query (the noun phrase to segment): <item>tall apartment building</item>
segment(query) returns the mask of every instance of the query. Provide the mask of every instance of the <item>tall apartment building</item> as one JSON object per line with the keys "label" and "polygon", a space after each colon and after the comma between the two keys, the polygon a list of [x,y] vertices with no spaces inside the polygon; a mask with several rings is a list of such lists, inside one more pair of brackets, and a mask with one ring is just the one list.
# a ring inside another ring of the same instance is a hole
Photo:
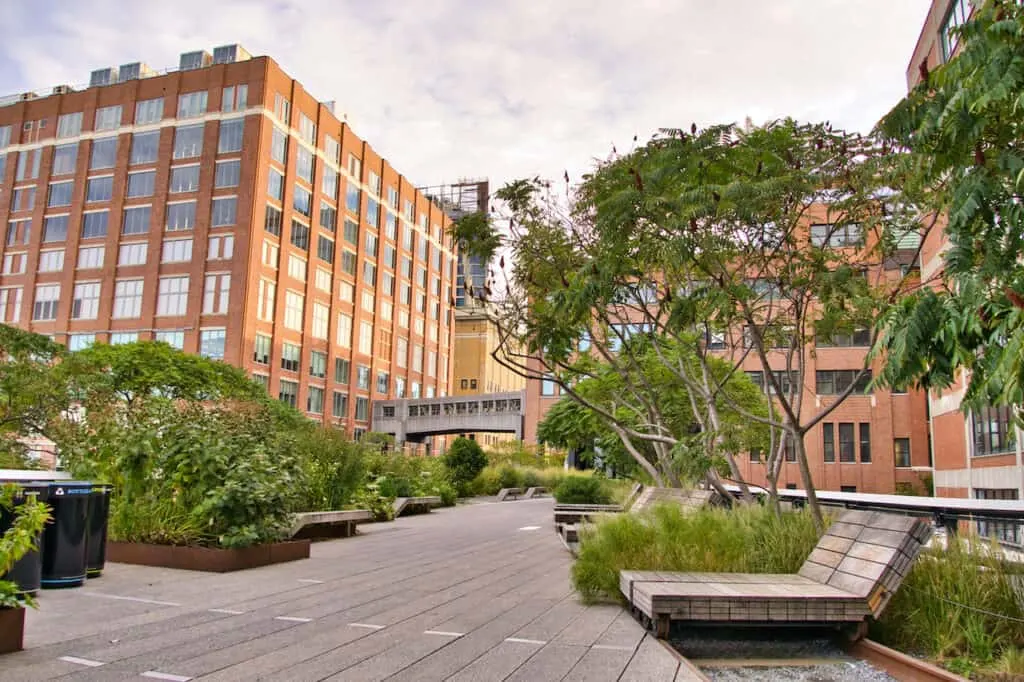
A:
{"label": "tall apartment building", "polygon": [[315,418],[357,434],[369,428],[370,402],[376,398],[444,396],[450,392],[455,248],[447,234],[448,215],[333,113],[333,104],[318,101],[268,57],[251,57],[237,45],[182,55],[180,68],[157,74],[140,63],[93,72],[89,88],[55,87],[49,95],[27,93],[0,100],[0,224],[6,227],[0,276],[0,321],[53,337],[75,350],[91,343],[155,339],[242,367],[281,399]]}
{"label": "tall apartment building", "polygon": [[[805,445],[814,483],[821,490],[876,493],[925,492],[925,480],[931,473],[925,399],[921,392],[895,393],[883,389],[867,393],[857,390],[806,435]],[[803,390],[804,418],[808,418],[843,392],[863,366],[868,353],[870,335],[867,329],[828,340],[818,339],[804,359],[805,379]],[[824,206],[807,219],[807,238],[819,247],[845,249],[853,259],[862,236],[846,230],[834,230],[829,223]],[[536,442],[537,424],[562,394],[554,381],[530,380],[527,387],[526,439]],[[872,283],[895,279],[913,265],[914,234],[901,241],[900,249],[887,266],[873,266],[866,272]],[[771,390],[764,371],[774,371],[785,385],[786,352],[768,351],[769,368],[765,368],[753,352],[745,357],[741,368],[764,390]],[[758,485],[766,485],[764,452],[742,453],[737,460],[745,481]],[[803,488],[802,480],[793,450],[784,456],[778,487]],[[730,354],[729,343],[740,343],[744,330],[732,330],[731,334],[712,335],[706,342],[709,352],[737,358],[741,353]],[[619,325],[624,336],[638,320],[628,320]],[[540,372],[540,363],[534,363],[534,370]],[[862,382],[866,388],[871,376]]]}
{"label": "tall apartment building", "polygon": [[[934,461],[936,494],[942,496],[983,499],[1024,499],[1024,454],[1022,434],[1014,425],[1011,408],[991,407],[969,414],[962,411],[961,405],[967,378],[963,377],[947,390],[932,392],[928,397]],[[921,83],[922,66],[932,71],[956,54],[958,43],[952,29],[964,23],[974,10],[969,0],[933,0],[906,72],[908,90]],[[922,249],[922,277],[927,281],[941,275],[947,239],[943,231],[938,228],[928,235]],[[995,529],[1006,540],[1015,540],[1013,526]]]}

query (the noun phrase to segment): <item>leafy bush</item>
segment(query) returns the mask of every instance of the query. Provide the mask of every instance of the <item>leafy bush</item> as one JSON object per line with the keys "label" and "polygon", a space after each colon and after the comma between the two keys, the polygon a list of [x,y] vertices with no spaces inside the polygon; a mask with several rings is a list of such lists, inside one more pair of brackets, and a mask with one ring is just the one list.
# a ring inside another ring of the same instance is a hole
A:
{"label": "leafy bush", "polygon": [[541,480],[540,473],[535,469],[530,468],[523,471],[522,476],[522,485],[527,488],[536,487],[541,485]]}
{"label": "leafy bush", "polygon": [[670,571],[753,572],[791,573],[798,570],[819,539],[811,516],[804,512],[787,512],[778,517],[769,509],[758,506],[740,508],[733,510],[707,509],[686,513],[675,506],[665,504],[647,512],[615,515],[600,521],[592,531],[585,532],[581,543],[579,556],[572,569],[573,583],[584,599],[590,601],[601,598],[620,599],[618,573],[624,569]]}
{"label": "leafy bush", "polygon": [[370,483],[358,491],[354,498],[354,502],[357,507],[361,509],[366,509],[372,513],[375,521],[391,521],[394,517],[394,511],[393,506],[394,498],[383,494],[376,483]]}
{"label": "leafy bush", "polygon": [[[11,517],[10,527],[0,536],[0,576],[5,575],[20,558],[37,547],[37,539],[45,524],[50,518],[48,507],[37,500],[36,496],[28,496],[22,503],[15,506],[16,499],[20,492],[19,486],[8,484],[0,487],[0,514]],[[36,603],[30,596],[19,593],[17,585],[12,581],[0,580],[0,608],[18,608],[24,605],[35,607]]]}
{"label": "leafy bush", "polygon": [[487,466],[487,458],[479,444],[472,440],[460,437],[454,440],[442,460],[448,471],[451,482],[458,488],[465,486],[475,479],[480,472]]}
{"label": "leafy bush", "polygon": [[446,481],[442,481],[436,484],[434,492],[441,498],[441,505],[447,507],[453,506],[457,503],[458,495],[456,489],[452,484]]}
{"label": "leafy bush", "polygon": [[564,479],[554,491],[554,497],[559,503],[568,504],[609,504],[612,496],[601,478],[590,476],[569,476]]}
{"label": "leafy bush", "polygon": [[503,466],[499,472],[498,481],[500,486],[499,490],[502,488],[522,488],[525,478],[521,470],[512,466]]}
{"label": "leafy bush", "polygon": [[352,502],[353,497],[366,480],[365,446],[348,440],[342,431],[315,426],[299,433],[297,445],[297,453],[302,469],[301,497],[297,503],[296,511],[327,511],[343,509]]}

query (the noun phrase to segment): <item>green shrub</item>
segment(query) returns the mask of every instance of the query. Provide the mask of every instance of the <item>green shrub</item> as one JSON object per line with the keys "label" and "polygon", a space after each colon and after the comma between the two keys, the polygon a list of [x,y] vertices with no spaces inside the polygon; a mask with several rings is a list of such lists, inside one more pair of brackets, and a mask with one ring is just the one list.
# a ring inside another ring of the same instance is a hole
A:
{"label": "green shrub", "polygon": [[530,468],[523,471],[522,485],[527,488],[536,487],[542,485],[540,473],[536,469]]}
{"label": "green shrub", "polygon": [[473,494],[479,495],[490,496],[496,495],[499,491],[501,487],[500,474],[500,470],[494,467],[488,466],[478,474],[478,475],[472,482],[471,489]]}
{"label": "green shrub", "polygon": [[347,439],[343,432],[331,428],[314,427],[298,435],[296,447],[302,470],[301,496],[296,505],[296,512],[341,510],[351,503],[353,497],[363,484],[366,477],[365,446]]}
{"label": "green shrub", "polygon": [[455,487],[450,483],[446,481],[442,481],[435,486],[434,493],[441,498],[441,505],[447,507],[453,506],[456,504],[458,496]]}
{"label": "green shrub", "polygon": [[610,504],[611,496],[602,479],[591,476],[569,476],[562,480],[553,493],[556,500],[563,504]]}
{"label": "green shrub", "polygon": [[444,464],[448,471],[450,480],[457,486],[468,484],[475,479],[478,475],[487,465],[487,458],[479,444],[470,439],[458,437],[451,445],[443,458]]}
{"label": "green shrub", "polygon": [[[50,516],[48,507],[32,495],[21,501],[17,499],[21,493],[20,488],[13,484],[0,485],[0,516],[9,518],[8,528],[0,535],[0,577],[4,576],[26,553],[38,548],[37,540]],[[18,586],[14,582],[0,579],[0,608],[18,608],[26,604],[35,608],[36,604],[32,596],[20,594]]]}
{"label": "green shrub", "polygon": [[758,506],[746,507],[733,510],[707,509],[687,513],[667,503],[647,512],[614,515],[600,521],[592,531],[585,532],[581,543],[579,556],[572,569],[573,584],[584,599],[590,601],[603,598],[620,599],[618,576],[620,570],[630,570],[793,573],[798,570],[819,539],[811,516],[803,512],[788,512],[776,517],[769,509]]}
{"label": "green shrub", "polygon": [[500,488],[520,488],[523,486],[524,476],[521,470],[513,466],[507,465],[500,469],[498,477]]}

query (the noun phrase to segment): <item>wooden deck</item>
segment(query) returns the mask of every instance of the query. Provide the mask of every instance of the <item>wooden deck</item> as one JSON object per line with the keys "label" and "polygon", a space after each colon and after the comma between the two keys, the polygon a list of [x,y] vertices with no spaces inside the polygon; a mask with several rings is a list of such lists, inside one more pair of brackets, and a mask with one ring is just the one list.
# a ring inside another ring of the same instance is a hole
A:
{"label": "wooden deck", "polygon": [[141,680],[144,672],[174,680],[383,680],[429,682],[434,680],[543,682],[558,680],[590,681],[704,680],[618,606],[583,606],[568,583],[570,556],[543,526],[551,517],[551,498],[509,504],[476,503],[385,523],[365,524],[357,537],[314,544],[308,560],[228,574],[209,574],[108,563],[103,576],[78,589],[43,591],[39,610],[28,612],[26,652],[0,657],[0,682],[33,680]]}

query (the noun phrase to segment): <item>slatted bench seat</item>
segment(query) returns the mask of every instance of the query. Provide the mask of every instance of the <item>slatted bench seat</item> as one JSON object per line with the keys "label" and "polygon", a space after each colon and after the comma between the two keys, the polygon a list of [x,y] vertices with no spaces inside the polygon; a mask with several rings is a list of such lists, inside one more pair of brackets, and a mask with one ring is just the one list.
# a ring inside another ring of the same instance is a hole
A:
{"label": "slatted bench seat", "polygon": [[396,498],[393,504],[393,509],[395,518],[403,515],[407,515],[419,513],[427,513],[434,507],[441,506],[441,498],[437,496],[426,496],[422,497],[404,497]]}
{"label": "slatted bench seat", "polygon": [[503,488],[498,492],[497,501],[504,501],[508,499],[515,500],[525,492],[520,488]]}
{"label": "slatted bench seat", "polygon": [[620,590],[642,622],[655,627],[658,637],[667,637],[671,620],[699,623],[760,624],[857,624],[861,631],[867,616],[878,617],[896,591],[932,532],[930,525],[919,519],[876,512],[848,511],[843,513],[822,537],[797,574],[685,573],[638,571],[620,571]]}
{"label": "slatted bench seat", "polygon": [[290,537],[297,539],[311,539],[349,537],[356,533],[356,524],[371,521],[375,518],[370,510],[338,510],[336,511],[304,512],[295,515],[290,531]]}

